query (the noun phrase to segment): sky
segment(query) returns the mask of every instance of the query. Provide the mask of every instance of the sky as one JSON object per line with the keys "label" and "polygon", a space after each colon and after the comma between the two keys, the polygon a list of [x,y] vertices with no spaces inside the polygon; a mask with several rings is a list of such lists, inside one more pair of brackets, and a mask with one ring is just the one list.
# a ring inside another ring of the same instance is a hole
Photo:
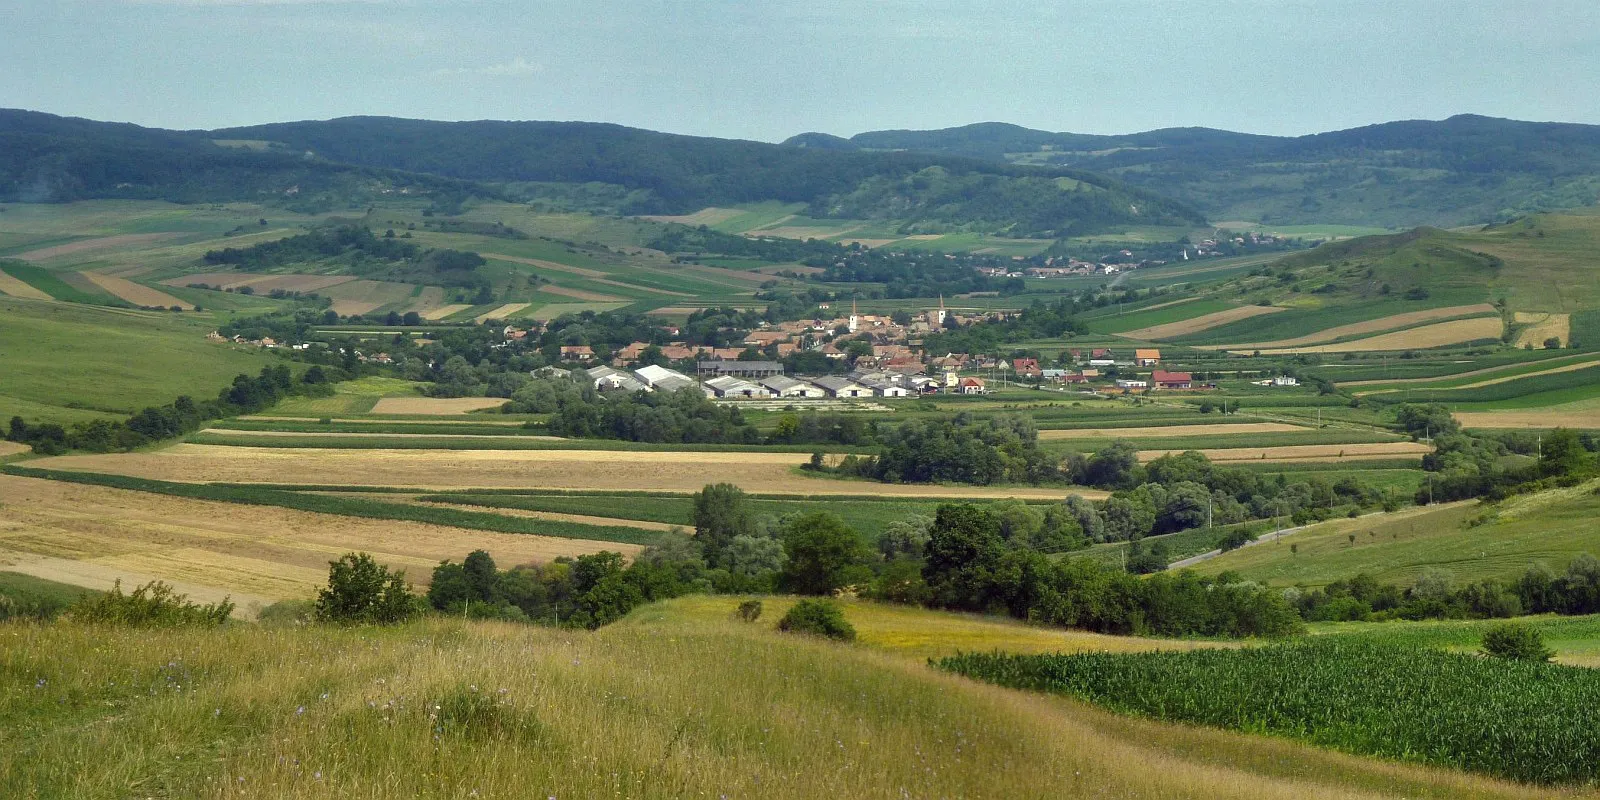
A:
{"label": "sky", "polygon": [[1111,134],[1180,126],[1202,126],[1264,134],[1297,135],[1401,119],[1439,119],[1462,112],[1540,121],[1600,122],[1600,3],[1595,0],[991,0],[333,0],[0,0],[0,106],[171,128],[209,128],[366,114],[449,120],[490,119],[603,121],[678,133],[775,141],[808,130],[848,135],[867,130],[946,127],[993,120],[1056,131]]}

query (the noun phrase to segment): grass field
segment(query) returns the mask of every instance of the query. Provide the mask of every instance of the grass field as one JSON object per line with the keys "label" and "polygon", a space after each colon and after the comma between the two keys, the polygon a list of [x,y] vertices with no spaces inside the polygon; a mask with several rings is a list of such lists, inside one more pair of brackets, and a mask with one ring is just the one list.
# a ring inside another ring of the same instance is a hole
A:
{"label": "grass field", "polygon": [[[1277,586],[1299,585],[1319,586],[1366,571],[1382,582],[1409,585],[1427,567],[1443,568],[1461,583],[1490,578],[1505,580],[1519,577],[1532,562],[1541,561],[1559,572],[1577,554],[1587,552],[1600,556],[1600,540],[1595,536],[1594,519],[1600,509],[1593,483],[1573,490],[1560,490],[1509,500],[1497,510],[1470,502],[1410,509],[1393,514],[1325,522],[1279,540],[1231,552],[1193,567],[1204,575],[1233,570],[1250,579]],[[1492,521],[1470,527],[1467,521],[1489,514]]]}
{"label": "grass field", "polygon": [[1122,331],[1119,335],[1130,339],[1151,340],[1165,340],[1198,334],[1213,328],[1237,324],[1241,321],[1286,310],[1275,306],[1248,305],[1233,307],[1201,315],[1141,328]]}
{"label": "grass field", "polygon": [[26,420],[66,422],[126,416],[146,406],[167,403],[182,394],[211,399],[241,372],[254,373],[273,361],[262,351],[205,340],[211,323],[185,315],[105,309],[73,304],[49,303],[0,297],[0,359],[4,364],[0,390],[0,419],[20,414]]}
{"label": "grass field", "polygon": [[[1427,621],[1378,623],[1367,622],[1312,623],[1310,627],[1313,635],[1349,636],[1381,642],[1432,647],[1465,653],[1479,652],[1484,631],[1502,622],[1498,620],[1425,620]],[[1539,630],[1549,648],[1555,652],[1555,662],[1576,666],[1600,667],[1600,615],[1570,617],[1544,615],[1518,618],[1518,622]]]}
{"label": "grass field", "polygon": [[1211,346],[1215,349],[1246,350],[1288,348],[1340,341],[1352,337],[1415,327],[1424,323],[1473,315],[1497,315],[1496,308],[1488,303],[1437,308],[1405,312],[1330,328],[1300,337],[1248,344]]}
{"label": "grass field", "polygon": [[346,796],[479,797],[1035,797],[1075,795],[1218,798],[1539,797],[1546,793],[1464,775],[1357,759],[1287,742],[1127,719],[1070,700],[1017,693],[934,672],[919,662],[866,645],[851,647],[773,633],[767,615],[756,625],[691,617],[670,604],[644,608],[631,619],[593,634],[503,624],[432,621],[391,629],[257,629],[248,625],[220,631],[118,631],[65,625],[10,628],[1,640],[0,717],[27,722],[1,732],[0,781],[30,796],[70,796],[129,787],[175,796],[290,797]]}

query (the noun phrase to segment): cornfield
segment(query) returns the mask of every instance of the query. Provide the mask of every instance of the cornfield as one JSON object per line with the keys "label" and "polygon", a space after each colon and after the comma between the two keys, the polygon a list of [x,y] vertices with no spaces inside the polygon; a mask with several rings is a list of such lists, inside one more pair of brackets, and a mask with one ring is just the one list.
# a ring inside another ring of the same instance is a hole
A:
{"label": "cornfield", "polygon": [[1070,655],[963,654],[936,662],[945,670],[1009,687],[1073,695],[1125,713],[1292,738],[1353,753],[1452,767],[1538,784],[1593,784],[1600,779],[1600,671],[1539,663],[1511,662],[1428,649],[1360,641],[1326,639],[1266,647],[1129,654],[1090,653]]}

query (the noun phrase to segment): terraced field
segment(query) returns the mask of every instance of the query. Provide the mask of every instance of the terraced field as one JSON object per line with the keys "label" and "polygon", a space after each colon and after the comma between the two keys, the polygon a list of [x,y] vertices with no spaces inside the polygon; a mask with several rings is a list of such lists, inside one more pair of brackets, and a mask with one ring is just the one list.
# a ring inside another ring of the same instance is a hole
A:
{"label": "terraced field", "polygon": [[1202,346],[1198,349],[1219,350],[1279,350],[1315,344],[1328,343],[1354,336],[1411,328],[1432,321],[1472,315],[1497,314],[1497,309],[1488,303],[1436,308],[1402,313],[1330,328],[1303,336],[1251,344]]}

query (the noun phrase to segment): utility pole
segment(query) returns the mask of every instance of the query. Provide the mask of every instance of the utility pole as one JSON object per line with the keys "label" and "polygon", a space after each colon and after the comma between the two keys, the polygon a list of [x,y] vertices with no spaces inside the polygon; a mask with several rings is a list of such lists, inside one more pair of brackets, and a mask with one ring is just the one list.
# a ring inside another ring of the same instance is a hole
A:
{"label": "utility pole", "polygon": [[1207,513],[1207,524],[1206,526],[1209,530],[1212,526],[1212,512],[1213,500],[1212,496],[1208,494]]}

